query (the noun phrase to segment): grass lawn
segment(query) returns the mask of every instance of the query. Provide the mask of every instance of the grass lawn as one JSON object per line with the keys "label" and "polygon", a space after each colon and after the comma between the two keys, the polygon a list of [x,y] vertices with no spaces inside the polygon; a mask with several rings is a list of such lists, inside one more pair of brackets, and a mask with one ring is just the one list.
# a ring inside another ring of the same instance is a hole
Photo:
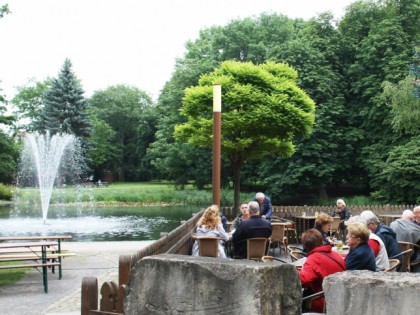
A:
{"label": "grass lawn", "polygon": [[[19,281],[25,274],[30,268],[21,268],[17,269],[0,269],[0,288],[9,285],[13,284]],[[20,263],[10,262],[0,262],[0,266],[11,265],[15,265]]]}

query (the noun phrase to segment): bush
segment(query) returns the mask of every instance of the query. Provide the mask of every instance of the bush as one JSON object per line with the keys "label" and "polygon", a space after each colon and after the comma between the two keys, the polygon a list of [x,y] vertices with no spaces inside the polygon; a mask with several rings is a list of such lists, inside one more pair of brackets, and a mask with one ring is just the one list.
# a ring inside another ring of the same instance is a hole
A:
{"label": "bush", "polygon": [[1,183],[0,184],[0,200],[11,200],[13,195],[13,187],[9,185],[5,185]]}

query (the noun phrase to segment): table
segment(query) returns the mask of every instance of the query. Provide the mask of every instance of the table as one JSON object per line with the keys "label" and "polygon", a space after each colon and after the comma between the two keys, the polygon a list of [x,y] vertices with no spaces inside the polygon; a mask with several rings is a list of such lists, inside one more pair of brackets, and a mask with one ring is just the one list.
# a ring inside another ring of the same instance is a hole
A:
{"label": "table", "polygon": [[391,222],[402,217],[402,214],[382,214],[378,215],[378,217],[384,224],[389,226]]}
{"label": "table", "polygon": [[296,216],[294,217],[295,225],[298,236],[298,239],[301,243],[301,236],[303,232],[309,229],[311,229],[315,227],[315,222],[316,216],[312,215],[311,216],[305,215],[307,216]]}
{"label": "table", "polygon": [[[11,243],[0,243],[0,249],[24,248],[26,248],[38,257],[42,262],[42,270],[44,290],[46,294],[48,292],[47,271],[47,247],[53,246],[57,246],[59,242],[36,241],[34,242]],[[37,252],[32,249],[37,247],[41,247],[41,257]],[[61,267],[61,264],[58,266]]]}

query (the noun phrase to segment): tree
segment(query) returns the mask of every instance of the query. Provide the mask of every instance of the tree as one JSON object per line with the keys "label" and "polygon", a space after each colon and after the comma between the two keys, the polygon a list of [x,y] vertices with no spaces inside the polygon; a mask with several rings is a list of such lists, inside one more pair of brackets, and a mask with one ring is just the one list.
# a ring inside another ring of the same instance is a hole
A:
{"label": "tree", "polygon": [[[112,159],[106,158],[106,163],[108,170],[116,173],[121,181],[127,180],[131,181],[138,180],[147,169],[141,169],[141,161],[146,153],[145,151],[150,141],[149,134],[154,134],[153,123],[149,124],[150,120],[153,116],[148,115],[148,110],[153,104],[149,95],[142,91],[136,88],[123,85],[117,85],[95,92],[93,96],[89,99],[89,103],[92,108],[92,113],[98,120],[96,124],[96,128],[107,128],[107,137],[112,140],[105,142],[105,148],[112,144]],[[102,147],[100,136],[95,134],[92,140],[94,148],[98,147]],[[108,125],[112,130],[112,134],[107,127]],[[142,130],[147,127],[150,130]],[[98,151],[93,154],[100,153]]]}
{"label": "tree", "polygon": [[17,117],[18,124],[17,129],[22,129],[31,132],[38,129],[37,122],[42,114],[44,106],[44,96],[45,92],[51,85],[51,79],[47,79],[43,81],[37,81],[31,80],[27,85],[23,86],[17,88],[18,92],[11,101],[11,102],[16,108],[15,112]]}
{"label": "tree", "polygon": [[51,86],[45,93],[44,98],[44,108],[38,126],[38,130],[44,131],[49,130],[51,134],[60,133],[72,134],[83,140],[89,136],[91,131],[91,126],[88,114],[88,104],[83,96],[84,92],[78,80],[72,70],[72,65],[70,60],[66,59],[62,68],[57,78],[52,79]]}
{"label": "tree", "polygon": [[212,73],[201,77],[197,86],[186,89],[181,114],[187,117],[187,122],[176,126],[175,131],[175,137],[181,140],[186,140],[195,145],[206,147],[212,147],[212,87],[214,83],[221,83],[223,91],[222,104],[222,152],[228,157],[233,169],[235,203],[235,207],[239,204],[240,190],[240,170],[246,160],[263,158],[264,156],[279,154],[290,156],[294,152],[293,140],[310,134],[314,120],[314,102],[300,89],[296,85],[297,73],[291,68],[284,64],[266,63],[258,66],[248,62],[244,63],[232,61],[226,61]]}

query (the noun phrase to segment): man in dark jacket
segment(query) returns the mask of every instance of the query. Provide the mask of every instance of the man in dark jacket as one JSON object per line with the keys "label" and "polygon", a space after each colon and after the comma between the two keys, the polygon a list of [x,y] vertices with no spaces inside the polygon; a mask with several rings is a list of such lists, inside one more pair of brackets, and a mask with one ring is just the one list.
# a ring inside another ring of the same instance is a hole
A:
{"label": "man in dark jacket", "polygon": [[[360,216],[366,220],[368,228],[374,233],[379,236],[382,240],[384,244],[389,258],[395,257],[397,255],[401,253],[400,247],[396,238],[396,233],[388,226],[380,222],[377,216],[373,214],[371,210],[367,210],[362,212]],[[400,261],[402,257],[398,257]]]}
{"label": "man in dark jacket", "polygon": [[272,230],[271,223],[260,216],[260,209],[257,201],[251,201],[249,204],[250,218],[247,220],[242,222],[239,226],[235,231],[232,238],[234,258],[239,258],[243,259],[247,257],[247,246],[246,239],[259,237],[268,238],[271,236]]}

